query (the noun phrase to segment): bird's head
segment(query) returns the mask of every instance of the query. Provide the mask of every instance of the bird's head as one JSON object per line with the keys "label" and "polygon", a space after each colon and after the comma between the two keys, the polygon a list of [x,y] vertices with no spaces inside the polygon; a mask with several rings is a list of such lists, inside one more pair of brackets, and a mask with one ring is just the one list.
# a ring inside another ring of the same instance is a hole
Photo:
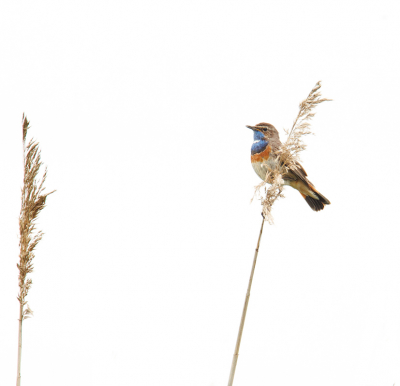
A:
{"label": "bird's head", "polygon": [[253,126],[245,126],[248,128],[253,130],[254,134],[254,140],[268,139],[275,138],[279,139],[279,134],[275,127],[271,124],[263,122]]}

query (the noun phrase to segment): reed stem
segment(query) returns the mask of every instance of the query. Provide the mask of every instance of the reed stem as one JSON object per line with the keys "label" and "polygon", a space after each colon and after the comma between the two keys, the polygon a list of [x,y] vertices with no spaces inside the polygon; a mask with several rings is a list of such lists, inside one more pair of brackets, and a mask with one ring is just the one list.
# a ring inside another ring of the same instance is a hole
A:
{"label": "reed stem", "polygon": [[239,351],[243,330],[246,316],[250,295],[251,288],[255,269],[259,248],[261,238],[265,219],[263,217],[257,245],[255,252],[251,273],[248,286],[244,305],[241,318],[237,339],[231,367],[229,379],[228,386],[232,386],[234,378],[237,363],[239,354]]}
{"label": "reed stem", "polygon": [[17,373],[17,381],[16,386],[20,386],[21,378],[21,364],[22,344],[22,332],[23,312],[23,305],[24,304],[20,303],[20,307],[19,324],[18,344],[18,354]]}

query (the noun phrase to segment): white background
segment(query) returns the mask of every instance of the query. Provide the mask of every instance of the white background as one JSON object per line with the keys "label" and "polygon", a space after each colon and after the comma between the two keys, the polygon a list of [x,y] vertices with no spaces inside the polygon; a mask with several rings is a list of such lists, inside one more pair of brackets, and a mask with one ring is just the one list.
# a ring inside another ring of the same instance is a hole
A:
{"label": "white background", "polygon": [[258,178],[250,164],[251,131],[244,127],[264,121],[274,124],[283,135],[283,128],[290,128],[299,105],[319,79],[323,81],[322,95],[335,101],[319,105],[312,127],[317,135],[307,139],[309,146],[301,158],[312,182],[333,204],[315,214],[296,191],[286,188],[286,198],[274,205],[275,226],[265,226],[234,385],[387,386],[400,383],[400,341],[399,168],[400,8],[397,1],[289,1],[3,1],[0,7],[0,174],[2,183],[0,193],[0,385],[16,384],[18,313],[17,291],[18,223],[22,174],[21,117],[25,111],[32,126],[29,135],[39,140],[44,163],[48,166],[48,190],[56,189],[41,215],[39,227],[46,233],[37,250],[29,303],[35,314],[23,326],[22,385],[138,385],[226,386],[254,250],[261,221],[259,201],[249,204]]}

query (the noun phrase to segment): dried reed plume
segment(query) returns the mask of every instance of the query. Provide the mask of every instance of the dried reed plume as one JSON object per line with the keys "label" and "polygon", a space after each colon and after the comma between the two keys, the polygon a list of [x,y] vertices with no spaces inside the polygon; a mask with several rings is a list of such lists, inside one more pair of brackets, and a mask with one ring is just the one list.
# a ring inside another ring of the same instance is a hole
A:
{"label": "dried reed plume", "polygon": [[[262,187],[264,187],[265,196],[261,197],[262,211],[264,217],[271,225],[273,222],[273,217],[271,213],[274,202],[279,198],[284,198],[283,191],[284,177],[289,169],[298,169],[300,159],[299,154],[306,149],[306,145],[303,140],[303,137],[312,133],[310,129],[310,121],[315,116],[315,112],[312,112],[317,105],[325,101],[329,101],[331,99],[321,98],[321,93],[318,91],[321,87],[321,83],[319,80],[309,94],[308,97],[299,104],[299,112],[294,122],[290,131],[285,129],[285,133],[288,135],[287,139],[276,153],[277,160],[276,164],[276,168],[268,170],[265,180],[255,188],[255,196],[259,194]],[[268,183],[270,185],[268,189],[264,186]]]}
{"label": "dried reed plume", "polygon": [[27,275],[33,272],[33,260],[35,256],[34,252],[36,247],[43,235],[42,231],[36,231],[36,221],[40,213],[45,206],[47,196],[55,191],[44,193],[44,184],[47,174],[47,167],[41,178],[37,176],[42,165],[41,158],[41,154],[38,143],[31,139],[26,147],[26,138],[29,127],[29,122],[24,114],[22,122],[23,144],[24,170],[24,177],[21,200],[21,209],[19,221],[20,237],[20,244],[19,264],[17,264],[19,272],[19,293],[17,298],[20,304],[19,325],[18,350],[17,386],[20,386],[21,376],[20,372],[21,366],[22,334],[22,322],[33,314],[26,300],[32,281]]}

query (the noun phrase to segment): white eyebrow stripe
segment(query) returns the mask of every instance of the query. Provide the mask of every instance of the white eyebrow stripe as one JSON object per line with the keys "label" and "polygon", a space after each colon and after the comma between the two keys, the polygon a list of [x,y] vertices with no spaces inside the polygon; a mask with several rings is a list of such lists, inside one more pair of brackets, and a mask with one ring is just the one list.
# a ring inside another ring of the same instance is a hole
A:
{"label": "white eyebrow stripe", "polygon": [[254,144],[260,142],[262,140],[257,140],[252,143]]}

